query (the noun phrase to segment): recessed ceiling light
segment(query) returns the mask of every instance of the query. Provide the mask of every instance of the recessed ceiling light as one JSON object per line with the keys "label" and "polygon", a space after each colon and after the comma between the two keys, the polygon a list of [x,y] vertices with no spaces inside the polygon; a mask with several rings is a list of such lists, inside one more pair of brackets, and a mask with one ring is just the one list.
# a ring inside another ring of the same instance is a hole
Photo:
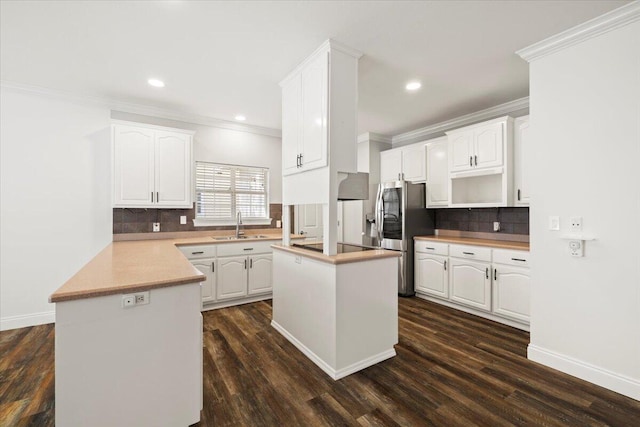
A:
{"label": "recessed ceiling light", "polygon": [[159,79],[151,78],[152,79],[148,79],[148,84],[154,87],[156,87],[161,88],[165,86],[165,83]]}
{"label": "recessed ceiling light", "polygon": [[406,84],[406,89],[410,91],[414,91],[419,89],[421,87],[421,83],[417,81],[413,81]]}
{"label": "recessed ceiling light", "polygon": [[245,121],[246,119],[247,118],[243,115],[236,115],[235,118],[235,120],[240,121]]}

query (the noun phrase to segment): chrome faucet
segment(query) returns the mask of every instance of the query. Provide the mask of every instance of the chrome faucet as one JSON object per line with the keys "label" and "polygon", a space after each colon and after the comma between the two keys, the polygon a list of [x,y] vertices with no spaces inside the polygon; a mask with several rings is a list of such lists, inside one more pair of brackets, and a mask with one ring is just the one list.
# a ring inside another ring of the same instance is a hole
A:
{"label": "chrome faucet", "polygon": [[240,238],[241,235],[244,235],[244,231],[242,231],[241,232],[240,227],[242,224],[242,215],[240,210],[237,211],[236,232],[236,238]]}

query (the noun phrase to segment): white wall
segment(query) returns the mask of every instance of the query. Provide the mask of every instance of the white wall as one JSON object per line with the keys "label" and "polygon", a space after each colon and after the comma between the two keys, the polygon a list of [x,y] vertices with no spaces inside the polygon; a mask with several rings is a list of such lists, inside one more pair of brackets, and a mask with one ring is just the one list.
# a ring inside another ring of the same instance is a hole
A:
{"label": "white wall", "polygon": [[[532,305],[530,358],[638,399],[640,394],[640,23],[636,22],[532,61],[530,70],[531,82],[530,94],[532,145],[529,168],[531,184]],[[585,258],[574,258],[569,255],[568,242],[559,236],[567,231],[570,216],[582,216],[584,232],[595,236],[597,240],[586,243]],[[562,231],[548,231],[549,215],[560,215]]]}
{"label": "white wall", "polygon": [[121,112],[113,111],[112,118],[117,119],[185,129],[197,131],[194,137],[194,159],[197,160],[229,164],[270,168],[270,203],[282,203],[282,197],[281,142],[281,138],[234,130],[225,129],[158,118]]}
{"label": "white wall", "polygon": [[1,87],[0,96],[0,147],[1,171],[0,264],[0,330],[54,321],[54,305],[48,303],[48,297],[80,268],[111,241],[112,225],[110,182],[110,127],[109,109],[102,106],[78,104]]}

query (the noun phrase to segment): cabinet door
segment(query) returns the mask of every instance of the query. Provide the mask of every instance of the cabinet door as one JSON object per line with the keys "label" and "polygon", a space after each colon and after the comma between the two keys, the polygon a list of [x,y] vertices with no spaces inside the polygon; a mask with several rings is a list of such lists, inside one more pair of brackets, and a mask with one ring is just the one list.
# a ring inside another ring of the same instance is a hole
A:
{"label": "cabinet door", "polygon": [[427,165],[426,169],[427,177],[427,181],[426,186],[427,190],[426,199],[427,207],[442,206],[447,206],[449,203],[449,190],[448,161],[448,143],[445,137],[440,141],[427,144],[426,149],[426,159]]}
{"label": "cabinet door", "polygon": [[282,89],[282,163],[283,175],[288,175],[298,171],[298,157],[301,151],[299,144],[301,123],[300,122],[301,98],[301,79],[300,75],[295,75]]}
{"label": "cabinet door", "polygon": [[402,149],[402,171],[404,175],[404,179],[411,182],[424,182],[426,179],[426,160],[425,147],[422,143],[415,147],[410,147]]}
{"label": "cabinet door", "polygon": [[154,134],[152,130],[130,126],[114,125],[113,130],[114,170],[114,207],[152,207],[155,200],[154,187]]}
{"label": "cabinet door", "polygon": [[380,152],[380,179],[381,183],[395,181],[401,179],[402,167],[402,151],[398,149],[394,150],[391,150]]}
{"label": "cabinet door", "polygon": [[515,267],[498,264],[494,264],[493,304],[493,309],[494,313],[514,320],[523,321],[528,323],[530,319],[530,273],[529,268]]}
{"label": "cabinet door", "polygon": [[451,293],[450,300],[479,309],[487,311],[491,311],[491,293],[490,264],[483,262],[477,262],[454,258],[450,258],[450,289]]}
{"label": "cabinet door", "polygon": [[503,155],[504,127],[504,123],[496,123],[477,128],[474,132],[474,156],[473,161],[474,167],[480,168],[489,167],[494,167],[503,165]]}
{"label": "cabinet door", "polygon": [[415,287],[416,291],[448,299],[449,295],[447,264],[448,257],[442,256],[438,256],[416,253],[415,258]]}
{"label": "cabinet door", "polygon": [[155,158],[155,178],[156,206],[161,207],[191,207],[191,136],[186,134],[162,131],[156,131]]}
{"label": "cabinet door", "polygon": [[473,168],[473,151],[474,147],[473,140],[473,131],[466,131],[452,134],[448,137],[449,151],[449,170],[452,172],[469,170]]}
{"label": "cabinet door", "polygon": [[204,259],[200,260],[196,260],[192,261],[193,266],[204,274],[206,278],[201,284],[202,301],[205,302],[215,301],[216,297],[216,284],[215,263],[215,259]]}
{"label": "cabinet door", "polygon": [[527,157],[530,143],[529,138],[529,122],[528,117],[521,119],[516,119],[515,127],[514,146],[514,172],[515,178],[514,195],[515,205],[528,206],[530,202]]}
{"label": "cabinet door", "polygon": [[217,276],[217,299],[220,300],[241,297],[247,295],[247,278],[248,258],[244,256],[240,257],[222,257],[217,259],[217,265],[218,269]]}
{"label": "cabinet door", "polygon": [[328,143],[327,133],[328,63],[328,54],[321,55],[306,66],[301,73],[301,151],[302,156],[301,165],[301,171],[327,166],[327,153]]}
{"label": "cabinet door", "polygon": [[248,294],[250,295],[271,292],[272,290],[272,254],[266,254],[264,255],[257,255],[249,257],[248,288]]}

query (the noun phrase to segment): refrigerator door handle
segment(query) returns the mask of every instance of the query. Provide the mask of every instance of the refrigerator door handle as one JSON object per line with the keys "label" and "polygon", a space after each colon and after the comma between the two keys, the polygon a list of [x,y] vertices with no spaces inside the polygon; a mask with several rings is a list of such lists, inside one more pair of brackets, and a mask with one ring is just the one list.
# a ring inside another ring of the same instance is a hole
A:
{"label": "refrigerator door handle", "polygon": [[380,184],[378,188],[378,193],[377,191],[375,210],[376,210],[375,215],[377,232],[378,240],[378,245],[381,246],[382,242],[382,229],[384,220],[383,215],[382,197],[383,189],[382,184]]}

